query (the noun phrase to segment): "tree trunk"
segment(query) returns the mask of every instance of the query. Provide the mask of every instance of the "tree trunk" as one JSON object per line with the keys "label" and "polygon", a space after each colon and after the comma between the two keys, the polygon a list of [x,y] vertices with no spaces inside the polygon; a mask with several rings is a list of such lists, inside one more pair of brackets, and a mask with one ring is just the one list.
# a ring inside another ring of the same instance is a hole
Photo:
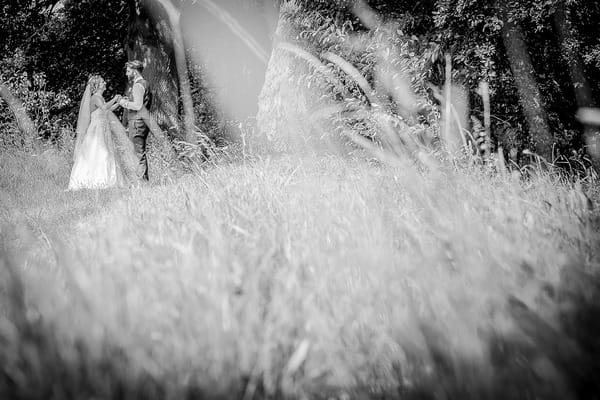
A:
{"label": "tree trunk", "polygon": [[299,27],[295,25],[296,14],[304,12],[293,2],[285,2],[281,4],[276,31],[273,40],[273,48],[267,67],[265,79],[258,101],[257,124],[257,139],[267,142],[268,146],[280,151],[299,151],[325,149],[331,144],[332,135],[338,126],[329,118],[340,110],[339,104],[332,100],[330,85],[330,72],[318,58],[304,49],[306,45],[299,36]]}
{"label": "tree trunk", "polygon": [[14,115],[17,122],[18,126],[24,137],[24,140],[26,147],[30,147],[33,143],[33,141],[37,134],[37,128],[35,124],[29,116],[24,105],[20,99],[16,97],[6,85],[2,82],[0,82],[0,98],[7,102],[10,109]]}
{"label": "tree trunk", "polygon": [[570,19],[570,11],[564,3],[560,1],[554,14],[554,24],[558,34],[559,38],[562,56],[569,69],[569,73],[573,86],[578,107],[590,107],[592,104],[592,96],[589,83],[585,75],[582,60],[578,48],[578,41]]}
{"label": "tree trunk", "polygon": [[527,124],[530,136],[535,145],[535,150],[538,155],[551,162],[552,156],[553,135],[550,130],[540,91],[535,78],[535,72],[527,48],[522,29],[518,24],[509,19],[506,5],[500,4],[503,17],[502,37],[517,89],[519,94],[519,98]]}
{"label": "tree trunk", "polygon": [[190,81],[188,73],[183,35],[181,25],[181,13],[173,4],[170,0],[156,0],[165,10],[168,16],[170,26],[172,34],[172,44],[175,57],[175,61],[179,83],[179,92],[183,107],[184,135],[187,142],[196,144],[197,140],[195,136],[194,117],[194,113]]}
{"label": "tree trunk", "polygon": [[[573,88],[578,109],[583,110],[587,109],[592,106],[593,102],[591,88],[585,74],[581,56],[579,52],[579,41],[571,21],[571,17],[569,8],[564,2],[560,2],[554,14],[554,24],[559,38],[562,56],[568,67],[569,73]],[[593,157],[596,168],[600,170],[600,164],[598,143],[598,139],[595,128],[585,123],[583,130],[583,142],[587,143],[589,151]]]}
{"label": "tree trunk", "polygon": [[311,73],[304,62],[293,54],[279,47],[279,43],[288,41],[292,36],[293,28],[284,17],[285,7],[282,7],[273,40],[274,46],[267,67],[264,83],[259,96],[257,117],[258,139],[269,141],[269,146],[280,151],[289,151],[301,145],[303,137],[311,136],[310,130],[305,122],[309,120],[310,114],[309,110],[311,94],[307,89],[298,83],[302,81],[301,77]]}

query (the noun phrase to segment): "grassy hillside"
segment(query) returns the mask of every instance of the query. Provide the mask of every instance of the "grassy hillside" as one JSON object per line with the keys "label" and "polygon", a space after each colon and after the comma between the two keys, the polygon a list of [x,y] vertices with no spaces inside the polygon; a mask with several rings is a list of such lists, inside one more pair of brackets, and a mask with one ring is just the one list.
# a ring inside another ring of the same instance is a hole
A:
{"label": "grassy hillside", "polygon": [[218,164],[160,185],[100,191],[66,192],[70,162],[60,153],[47,152],[39,156],[0,153],[0,237],[1,241],[0,396],[16,398],[179,398],[183,397],[284,398],[596,398],[599,346],[600,271],[598,199],[588,182],[574,182],[549,172],[500,174],[474,169],[439,168],[425,172],[336,157],[269,157]]}

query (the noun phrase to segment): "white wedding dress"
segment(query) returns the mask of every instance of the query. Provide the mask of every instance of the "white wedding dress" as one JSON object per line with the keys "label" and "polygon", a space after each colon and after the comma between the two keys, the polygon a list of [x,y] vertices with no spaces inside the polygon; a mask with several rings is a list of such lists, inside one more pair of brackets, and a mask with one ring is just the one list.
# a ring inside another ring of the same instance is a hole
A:
{"label": "white wedding dress", "polygon": [[99,107],[90,114],[90,120],[89,125],[81,142],[76,150],[74,162],[69,181],[68,189],[73,190],[86,188],[97,189],[119,186],[123,186],[124,181],[122,172],[116,160],[113,142],[106,111]]}
{"label": "white wedding dress", "polygon": [[74,151],[74,164],[69,178],[68,190],[89,189],[100,189],[131,184],[138,181],[139,160],[135,154],[132,143],[127,136],[127,132],[112,111],[99,107],[91,113],[91,93],[90,86],[88,83],[81,102],[76,129],[77,134]]}

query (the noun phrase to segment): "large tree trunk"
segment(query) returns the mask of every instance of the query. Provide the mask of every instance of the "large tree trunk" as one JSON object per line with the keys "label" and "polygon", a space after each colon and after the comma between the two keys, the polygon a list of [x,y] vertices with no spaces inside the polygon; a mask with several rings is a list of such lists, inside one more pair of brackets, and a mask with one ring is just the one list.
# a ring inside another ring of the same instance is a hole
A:
{"label": "large tree trunk", "polygon": [[194,117],[194,111],[191,90],[190,80],[187,67],[184,40],[181,24],[181,13],[173,4],[170,0],[157,0],[165,10],[167,14],[172,34],[172,44],[175,57],[175,61],[179,83],[179,91],[183,110],[184,136],[187,142],[192,143],[198,142],[195,136]]}
{"label": "large tree trunk", "polygon": [[277,26],[273,40],[273,48],[267,67],[265,79],[258,101],[257,124],[257,139],[263,139],[271,147],[281,151],[300,150],[316,150],[328,145],[336,127],[329,118],[339,107],[331,98],[329,87],[331,80],[330,72],[316,56],[303,49],[307,47],[299,35],[299,27],[293,23],[297,15],[303,12],[294,2],[284,2],[281,6]]}
{"label": "large tree trunk", "polygon": [[257,126],[260,139],[267,139],[273,147],[279,150],[288,151],[301,145],[304,138],[309,138],[312,133],[307,123],[310,119],[311,98],[319,98],[312,91],[302,85],[302,78],[310,73],[309,67],[294,54],[281,47],[279,43],[284,43],[292,37],[293,28],[289,26],[285,18],[280,17],[275,34],[273,50],[267,66],[265,81],[258,99]]}
{"label": "large tree trunk", "polygon": [[534,70],[521,27],[509,19],[505,4],[500,4],[503,17],[502,37],[513,75],[521,104],[531,138],[535,145],[535,152],[550,162],[552,158],[553,135],[550,130],[540,91],[536,81]]}
{"label": "large tree trunk", "polygon": [[0,96],[8,105],[14,115],[20,130],[23,134],[25,146],[30,148],[37,134],[37,128],[35,124],[28,114],[24,105],[20,99],[16,97],[6,85],[2,82],[0,82]]}

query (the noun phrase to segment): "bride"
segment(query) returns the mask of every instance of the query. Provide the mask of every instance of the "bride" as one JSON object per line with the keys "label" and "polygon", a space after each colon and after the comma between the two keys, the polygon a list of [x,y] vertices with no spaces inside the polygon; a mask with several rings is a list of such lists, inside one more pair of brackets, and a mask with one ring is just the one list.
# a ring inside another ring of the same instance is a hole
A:
{"label": "bride", "polygon": [[123,186],[134,178],[137,161],[132,144],[127,137],[126,131],[112,111],[118,107],[120,96],[116,96],[106,103],[102,95],[107,86],[104,80],[100,75],[92,75],[89,79],[81,102],[76,130],[77,136],[74,151],[74,161],[68,186],[69,191],[87,188],[94,189]]}

